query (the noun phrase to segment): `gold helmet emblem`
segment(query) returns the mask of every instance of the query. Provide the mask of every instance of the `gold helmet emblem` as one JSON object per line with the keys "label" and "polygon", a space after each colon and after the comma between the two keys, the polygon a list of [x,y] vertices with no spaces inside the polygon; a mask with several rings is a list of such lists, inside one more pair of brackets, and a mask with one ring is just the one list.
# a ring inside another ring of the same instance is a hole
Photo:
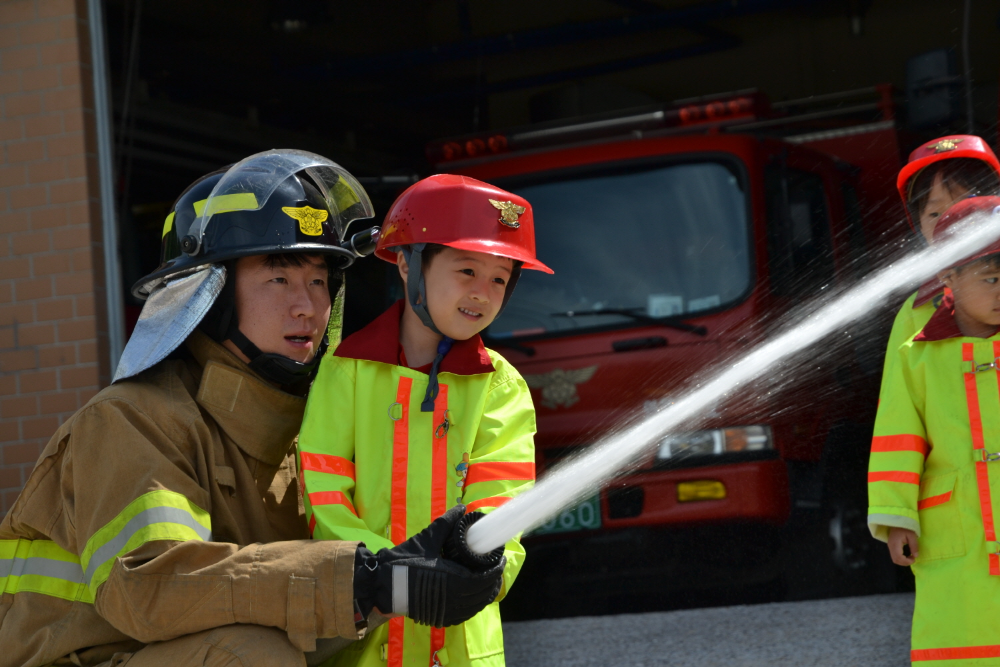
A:
{"label": "gold helmet emblem", "polygon": [[928,147],[934,149],[936,153],[951,151],[956,149],[963,139],[944,139]]}
{"label": "gold helmet emblem", "polygon": [[315,209],[309,206],[301,207],[282,207],[282,211],[299,222],[299,227],[303,234],[314,236],[319,236],[323,234],[322,223],[327,220],[329,215],[328,211],[324,210]]}
{"label": "gold helmet emblem", "polygon": [[515,229],[519,228],[520,224],[518,220],[519,215],[524,213],[527,208],[517,205],[510,201],[506,201],[502,202],[497,200],[489,199],[490,203],[501,212],[499,222],[508,227]]}

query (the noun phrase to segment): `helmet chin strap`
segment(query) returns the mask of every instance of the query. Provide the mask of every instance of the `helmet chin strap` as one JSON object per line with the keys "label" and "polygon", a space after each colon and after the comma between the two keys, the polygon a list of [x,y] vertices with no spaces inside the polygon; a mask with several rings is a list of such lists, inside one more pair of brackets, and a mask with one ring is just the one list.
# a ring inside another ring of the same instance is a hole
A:
{"label": "helmet chin strap", "polygon": [[437,353],[433,361],[429,377],[428,387],[421,405],[421,412],[433,412],[435,401],[439,392],[438,372],[444,357],[451,348],[453,340],[445,335],[436,327],[426,306],[427,302],[425,283],[422,270],[422,253],[427,244],[414,244],[410,246],[403,246],[401,250],[408,267],[408,275],[406,283],[407,297],[410,305],[423,324],[442,337],[437,348]]}
{"label": "helmet chin strap", "polygon": [[438,335],[444,335],[435,325],[426,306],[427,302],[426,288],[422,270],[422,253],[427,245],[422,243],[400,247],[408,267],[408,275],[406,286],[408,301],[422,323]]}
{"label": "helmet chin strap", "polygon": [[305,383],[311,381],[317,371],[328,346],[328,338],[324,336],[313,359],[305,363],[294,360],[286,356],[274,353],[264,353],[239,330],[238,326],[233,326],[227,337],[249,360],[249,368],[266,380],[287,388],[298,389]]}
{"label": "helmet chin strap", "polygon": [[235,282],[231,264],[227,264],[228,278],[213,306],[203,319],[199,326],[209,337],[220,343],[228,339],[249,359],[248,367],[263,379],[295,392],[314,378],[328,346],[328,339],[325,334],[316,354],[310,362],[302,363],[285,356],[274,353],[264,353],[239,330],[238,319],[235,310]]}

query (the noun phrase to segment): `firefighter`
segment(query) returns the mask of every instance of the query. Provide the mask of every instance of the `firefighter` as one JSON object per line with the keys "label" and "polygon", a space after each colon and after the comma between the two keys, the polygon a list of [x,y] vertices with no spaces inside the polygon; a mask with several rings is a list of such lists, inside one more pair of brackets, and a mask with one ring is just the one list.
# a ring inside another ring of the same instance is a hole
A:
{"label": "firefighter", "polygon": [[[176,202],[163,227],[163,265],[133,288],[146,302],[113,381],[61,426],[49,442],[0,528],[0,639],[4,665],[39,667],[55,664],[80,666],[301,665],[320,637],[355,641],[366,633],[366,619],[356,618],[356,609],[382,594],[368,578],[355,576],[361,564],[358,541],[316,542],[310,540],[301,502],[293,447],[305,406],[304,396],[326,345],[332,295],[340,295],[340,269],[353,255],[340,247],[348,223],[373,214],[367,195],[351,174],[323,157],[296,151],[268,151],[198,180]],[[400,567],[429,569],[448,582],[447,595],[434,601],[474,613],[492,600],[473,574],[443,562],[425,545],[441,540],[461,517],[454,513],[433,524],[419,542],[411,542],[392,553]],[[413,605],[422,603],[418,591],[408,593]]]}
{"label": "firefighter", "polygon": [[[308,403],[300,441],[300,456],[313,539],[360,539],[379,557],[452,507],[488,512],[533,485],[535,416],[528,387],[517,371],[498,354],[485,348],[479,333],[497,317],[510,298],[522,269],[552,271],[536,259],[531,205],[523,198],[463,175],[435,175],[413,185],[395,201],[384,222],[376,256],[397,265],[407,295],[367,327],[347,339],[323,362]],[[337,665],[427,666],[504,665],[503,642],[498,603],[510,589],[526,555],[517,538],[505,544],[502,584],[495,602],[468,622],[418,620],[437,627],[418,626],[410,619],[396,618],[338,656]],[[332,406],[347,406],[351,420],[332,411]],[[382,613],[401,611],[389,600]]]}
{"label": "firefighter", "polygon": [[[897,350],[876,419],[868,479],[870,503],[868,521],[873,536],[887,543],[894,563],[912,566],[916,581],[916,602],[913,619],[911,660],[915,663],[946,661],[948,665],[1000,665],[1000,630],[995,621],[996,601],[1000,596],[1000,556],[997,551],[995,490],[1000,482],[997,466],[1000,448],[1000,404],[997,393],[1000,369],[1000,241],[938,274],[949,291],[924,327]],[[958,202],[936,223],[932,238],[940,241],[958,223],[971,215],[992,216],[992,224],[1000,224],[1000,197],[983,196]]]}
{"label": "firefighter", "polygon": [[[996,194],[1000,188],[1000,163],[994,153],[980,137],[972,135],[953,135],[939,138],[921,145],[910,154],[908,162],[898,174],[897,185],[912,230],[928,243],[932,241],[934,226],[942,214],[954,203],[966,197],[984,194]],[[906,300],[895,318],[888,342],[882,378],[890,376],[889,366],[899,346],[920,330],[933,314],[943,295],[943,285],[935,278],[923,285]]]}

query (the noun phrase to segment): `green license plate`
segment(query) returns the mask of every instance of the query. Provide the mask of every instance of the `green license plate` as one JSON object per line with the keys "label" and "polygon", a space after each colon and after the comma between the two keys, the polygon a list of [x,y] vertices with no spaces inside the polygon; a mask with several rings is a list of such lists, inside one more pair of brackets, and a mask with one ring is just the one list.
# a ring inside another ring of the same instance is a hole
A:
{"label": "green license plate", "polygon": [[601,517],[600,494],[590,497],[577,505],[562,512],[534,530],[531,535],[553,534],[596,529],[601,527]]}

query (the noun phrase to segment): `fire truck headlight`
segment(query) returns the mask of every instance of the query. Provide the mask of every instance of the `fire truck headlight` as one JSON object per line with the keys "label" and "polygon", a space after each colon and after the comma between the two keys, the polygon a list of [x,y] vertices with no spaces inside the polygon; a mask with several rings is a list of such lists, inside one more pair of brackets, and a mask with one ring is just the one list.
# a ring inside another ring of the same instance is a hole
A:
{"label": "fire truck headlight", "polygon": [[705,430],[684,434],[669,436],[660,442],[657,454],[657,459],[685,458],[689,456],[701,456],[734,452],[755,451],[773,449],[773,440],[770,427],[762,425],[736,427]]}

